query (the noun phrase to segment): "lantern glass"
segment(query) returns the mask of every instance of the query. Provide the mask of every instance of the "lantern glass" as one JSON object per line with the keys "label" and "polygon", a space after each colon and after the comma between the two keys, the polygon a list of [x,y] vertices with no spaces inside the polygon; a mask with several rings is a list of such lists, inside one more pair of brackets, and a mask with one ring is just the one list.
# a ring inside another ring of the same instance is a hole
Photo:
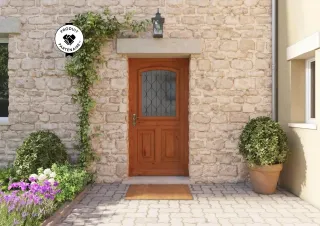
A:
{"label": "lantern glass", "polygon": [[164,18],[162,18],[160,12],[159,14],[159,10],[158,8],[158,12],[157,12],[155,17],[153,19],[152,17],[153,27],[153,37],[156,38],[162,38],[163,36],[163,28]]}
{"label": "lantern glass", "polygon": [[163,34],[162,26],[161,25],[159,21],[157,20],[155,20],[154,23],[154,32],[153,30],[154,34],[160,35]]}

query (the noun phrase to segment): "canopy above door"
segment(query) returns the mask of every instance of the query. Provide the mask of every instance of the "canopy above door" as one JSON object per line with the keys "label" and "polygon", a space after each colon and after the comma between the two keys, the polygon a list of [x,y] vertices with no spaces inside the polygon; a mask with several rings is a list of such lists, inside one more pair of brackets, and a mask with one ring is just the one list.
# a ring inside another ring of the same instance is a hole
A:
{"label": "canopy above door", "polygon": [[122,39],[117,39],[117,54],[125,54],[132,58],[153,58],[151,57],[162,58],[172,57],[181,58],[189,58],[191,54],[199,54],[202,52],[201,41],[200,39],[153,39],[131,38],[126,38]]}

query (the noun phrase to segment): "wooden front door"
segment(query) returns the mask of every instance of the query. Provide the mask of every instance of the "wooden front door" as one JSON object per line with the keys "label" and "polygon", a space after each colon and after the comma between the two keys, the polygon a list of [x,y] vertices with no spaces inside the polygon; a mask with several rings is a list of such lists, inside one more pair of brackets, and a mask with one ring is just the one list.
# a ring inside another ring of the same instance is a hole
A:
{"label": "wooden front door", "polygon": [[188,117],[189,69],[189,59],[140,59],[129,59],[129,176],[147,175],[160,176],[188,176]]}

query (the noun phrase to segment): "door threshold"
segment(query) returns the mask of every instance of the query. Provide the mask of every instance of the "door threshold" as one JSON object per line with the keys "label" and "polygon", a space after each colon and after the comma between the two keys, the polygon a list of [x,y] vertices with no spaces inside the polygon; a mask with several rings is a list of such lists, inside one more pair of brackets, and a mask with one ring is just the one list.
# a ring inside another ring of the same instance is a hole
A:
{"label": "door threshold", "polygon": [[129,177],[123,180],[122,183],[123,184],[191,184],[190,179],[189,177],[181,176],[132,176],[134,177]]}

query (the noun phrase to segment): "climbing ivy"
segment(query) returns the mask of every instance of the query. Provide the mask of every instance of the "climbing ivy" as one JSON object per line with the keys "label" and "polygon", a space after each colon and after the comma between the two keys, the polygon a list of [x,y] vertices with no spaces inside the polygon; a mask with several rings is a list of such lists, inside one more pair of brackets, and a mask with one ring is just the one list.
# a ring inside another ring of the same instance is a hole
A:
{"label": "climbing ivy", "polygon": [[145,31],[150,22],[149,20],[137,21],[132,19],[133,14],[126,14],[121,22],[116,17],[111,15],[109,10],[107,8],[102,14],[93,12],[87,12],[82,14],[78,14],[71,22],[82,31],[84,38],[84,42],[80,50],[75,53],[73,57],[68,60],[66,64],[66,70],[69,76],[76,79],[76,87],[77,91],[73,96],[74,101],[80,105],[79,120],[79,129],[78,134],[79,140],[77,148],[80,152],[79,160],[79,164],[85,167],[96,158],[92,150],[90,140],[90,131],[89,116],[90,112],[94,106],[94,100],[89,96],[89,91],[94,82],[98,80],[98,76],[96,68],[97,64],[103,62],[102,56],[100,54],[102,45],[107,41],[115,37],[123,30],[130,30],[136,33],[141,31]]}

